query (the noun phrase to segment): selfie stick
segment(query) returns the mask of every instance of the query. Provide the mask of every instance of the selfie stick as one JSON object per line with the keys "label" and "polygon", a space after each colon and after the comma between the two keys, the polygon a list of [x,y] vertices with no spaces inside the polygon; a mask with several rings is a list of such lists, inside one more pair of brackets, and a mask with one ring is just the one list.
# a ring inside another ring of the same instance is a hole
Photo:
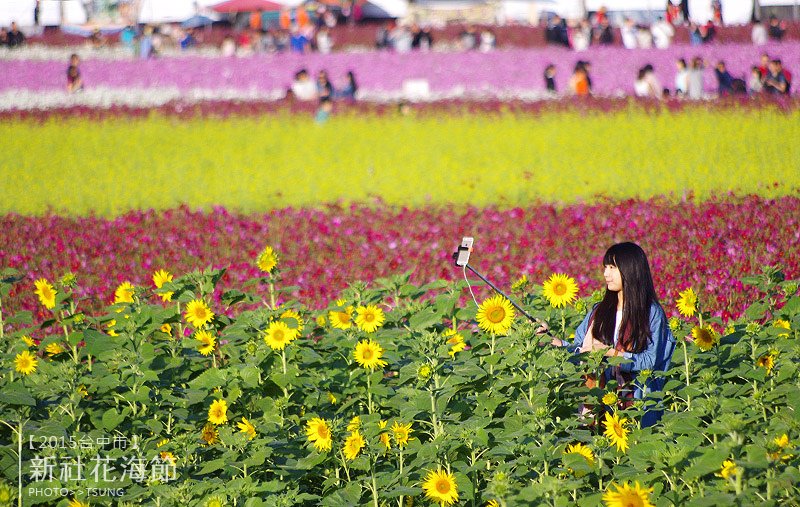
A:
{"label": "selfie stick", "polygon": [[474,268],[465,261],[463,265],[459,263],[459,254],[463,251],[471,251],[470,247],[459,246],[457,251],[453,255],[453,259],[456,260],[456,265],[463,268],[468,269],[488,285],[495,291],[504,297],[522,314],[534,323],[540,323],[540,321],[529,314],[519,305]]}

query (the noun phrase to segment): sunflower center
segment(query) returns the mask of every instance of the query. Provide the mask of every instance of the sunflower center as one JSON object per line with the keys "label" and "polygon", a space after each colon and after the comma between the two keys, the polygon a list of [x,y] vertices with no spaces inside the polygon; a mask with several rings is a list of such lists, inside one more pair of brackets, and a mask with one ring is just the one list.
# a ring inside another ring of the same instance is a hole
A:
{"label": "sunflower center", "polygon": [[284,340],[284,333],[282,330],[278,329],[273,332],[273,338],[274,340],[279,342]]}
{"label": "sunflower center", "polygon": [[328,439],[330,435],[330,433],[326,426],[320,425],[318,428],[318,434],[320,438],[324,439]]}
{"label": "sunflower center", "polygon": [[562,296],[566,294],[567,292],[567,288],[565,284],[562,283],[558,283],[553,286],[553,292],[558,296]]}
{"label": "sunflower center", "polygon": [[367,322],[373,322],[375,319],[375,315],[371,313],[366,313],[363,315],[363,319]]}
{"label": "sunflower center", "polygon": [[372,350],[368,348],[367,348],[363,350],[362,356],[364,360],[369,360],[373,358],[373,354],[374,355]]}
{"label": "sunflower center", "polygon": [[338,315],[341,322],[346,324],[346,323],[350,322],[350,317],[347,313],[343,312],[339,312]]}
{"label": "sunflower center", "polygon": [[505,317],[506,313],[504,309],[499,306],[491,308],[487,314],[487,317],[489,321],[496,324],[502,322]]}
{"label": "sunflower center", "polygon": [[446,479],[442,479],[436,482],[436,490],[441,494],[445,494],[449,493],[450,489],[450,486],[449,481],[445,480]]}
{"label": "sunflower center", "polygon": [[612,428],[615,435],[619,438],[623,438],[624,436],[623,428],[619,425],[615,424]]}

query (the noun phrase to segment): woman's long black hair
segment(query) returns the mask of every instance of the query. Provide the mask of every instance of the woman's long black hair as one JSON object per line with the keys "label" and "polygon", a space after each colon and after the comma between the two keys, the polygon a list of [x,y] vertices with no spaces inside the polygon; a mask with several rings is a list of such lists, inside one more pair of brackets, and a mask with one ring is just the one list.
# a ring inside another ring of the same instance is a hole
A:
{"label": "woman's long black hair", "polygon": [[[624,296],[623,300],[622,319],[618,336],[619,343],[624,351],[636,353],[643,351],[651,340],[650,317],[651,305],[658,302],[647,257],[641,247],[630,241],[611,246],[604,255],[603,264],[616,266],[620,271]],[[618,299],[618,293],[607,289],[603,298],[595,309],[592,326],[592,333],[595,338],[608,345],[613,346],[613,340]]]}

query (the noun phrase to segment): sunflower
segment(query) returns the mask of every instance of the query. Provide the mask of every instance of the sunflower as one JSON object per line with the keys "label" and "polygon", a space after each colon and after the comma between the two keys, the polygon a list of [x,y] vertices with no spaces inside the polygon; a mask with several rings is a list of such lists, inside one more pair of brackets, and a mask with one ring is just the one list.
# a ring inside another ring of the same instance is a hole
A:
{"label": "sunflower", "polygon": [[556,273],[543,283],[543,294],[551,306],[555,308],[563,307],[571,303],[575,300],[578,290],[577,284],[573,278],[561,273]]}
{"label": "sunflower", "polygon": [[220,425],[225,423],[228,421],[227,412],[227,402],[224,400],[214,400],[211,404],[208,411],[208,421],[215,425]]}
{"label": "sunflower", "polygon": [[444,333],[444,337],[447,337],[447,344],[451,346],[449,353],[450,356],[454,358],[456,353],[463,351],[466,347],[465,341],[462,335],[457,331],[453,329],[449,329]]}
{"label": "sunflower", "polygon": [[49,282],[44,277],[34,281],[35,289],[34,293],[37,295],[40,302],[46,309],[53,309],[55,306],[55,301],[57,292]]}
{"label": "sunflower", "polygon": [[514,319],[514,309],[507,299],[499,295],[483,300],[479,307],[476,317],[480,328],[486,331],[500,335],[506,334],[510,327]]}
{"label": "sunflower", "polygon": [[75,498],[72,498],[68,504],[67,507],[89,507],[89,503],[81,501]]}
{"label": "sunflower", "polygon": [[588,447],[581,443],[577,443],[568,446],[563,452],[564,455],[571,454],[576,454],[582,456],[586,461],[589,466],[593,466],[595,462],[595,458],[592,450]]}
{"label": "sunflower", "polygon": [[603,395],[602,400],[603,404],[608,405],[614,405],[617,403],[618,399],[617,394],[613,392],[608,392]]}
{"label": "sunflower", "polygon": [[610,440],[612,445],[616,445],[618,451],[625,452],[628,447],[628,430],[625,427],[629,421],[624,417],[620,418],[616,413],[612,415],[607,411],[605,414],[605,434]]}
{"label": "sunflower", "polygon": [[333,405],[336,405],[338,401],[338,400],[335,395],[331,392],[328,392],[327,394],[329,402]]}
{"label": "sunflower", "polygon": [[114,303],[133,303],[134,287],[130,282],[126,281],[118,286],[115,290],[114,297]]}
{"label": "sunflower", "polygon": [[[605,503],[606,507],[654,507],[650,500],[650,495],[653,491],[653,488],[645,488],[641,486],[638,481],[631,485],[626,481],[620,485],[612,484],[610,488],[603,495],[603,500]],[[612,492],[611,487],[617,488]]]}
{"label": "sunflower", "polygon": [[352,325],[352,316],[354,309],[352,306],[348,306],[345,310],[337,310],[329,312],[328,318],[333,328],[345,330],[350,328]]}
{"label": "sunflower", "polygon": [[695,343],[702,351],[710,351],[718,341],[718,336],[715,330],[709,326],[694,326],[691,333]]}
{"label": "sunflower", "polygon": [[762,367],[766,369],[767,375],[770,375],[775,365],[775,355],[772,353],[759,357],[756,363],[757,367]]}
{"label": "sunflower", "polygon": [[429,471],[424,480],[423,487],[426,497],[430,500],[440,503],[441,507],[445,507],[458,502],[458,490],[454,475],[439,469],[436,471]]}
{"label": "sunflower", "polygon": [[302,332],[304,328],[304,324],[302,319],[300,315],[295,311],[291,309],[287,309],[281,314],[279,318],[285,322],[290,329],[296,333],[295,338],[299,337]]}
{"label": "sunflower", "polygon": [[223,507],[226,505],[225,500],[221,497],[217,496],[213,496],[208,499],[205,504],[204,507]]}
{"label": "sunflower", "polygon": [[346,459],[353,461],[361,451],[365,445],[365,441],[359,431],[355,430],[347,438],[343,447],[343,451]]}
{"label": "sunflower", "polygon": [[15,360],[15,367],[16,371],[24,375],[28,375],[35,372],[38,362],[37,358],[27,350],[26,350],[16,355]]}
{"label": "sunflower", "polygon": [[499,502],[495,499],[490,499],[490,500],[486,502],[485,507],[500,507],[500,506]]}
{"label": "sunflower", "polygon": [[523,274],[519,279],[512,283],[511,288],[512,292],[518,292],[523,290],[527,286],[529,281],[527,275]]}
{"label": "sunflower", "polygon": [[407,446],[410,439],[410,434],[412,431],[412,424],[410,423],[406,425],[399,424],[395,421],[391,428],[394,436],[394,440],[401,449]]}
{"label": "sunflower", "polygon": [[691,287],[679,293],[679,298],[675,301],[680,314],[686,317],[692,317],[697,311],[697,296]]}
{"label": "sunflower", "polygon": [[306,433],[308,441],[313,443],[314,446],[317,451],[330,451],[332,446],[332,439],[330,427],[326,420],[319,418],[313,418],[306,424]]}
{"label": "sunflower", "polygon": [[165,323],[160,327],[160,331],[171,336],[172,332],[172,328],[170,324],[169,323]]}
{"label": "sunflower", "polygon": [[198,352],[205,356],[210,355],[214,350],[216,345],[216,341],[214,336],[209,332],[205,330],[200,330],[196,332],[194,338],[201,343],[198,347]]}
{"label": "sunflower", "polygon": [[356,310],[357,315],[355,321],[358,327],[362,330],[368,333],[372,333],[382,326],[385,320],[384,312],[378,307],[374,305],[369,305],[365,306],[359,306]]}
{"label": "sunflower", "polygon": [[[155,272],[152,277],[153,282],[157,289],[161,289],[164,283],[171,282],[173,281],[173,275],[166,271],[162,269]],[[164,302],[171,301],[172,295],[175,293],[171,292],[165,292],[159,294]]]}
{"label": "sunflower", "polygon": [[324,327],[327,321],[325,315],[320,315],[316,316],[315,322],[317,326],[317,327],[322,328]]}
{"label": "sunflower", "polygon": [[176,464],[176,458],[172,452],[166,451],[162,451],[164,452],[160,452],[160,458],[163,464],[164,463],[168,463],[173,466]]}
{"label": "sunflower", "polygon": [[271,321],[264,335],[264,340],[267,345],[274,350],[282,350],[297,337],[297,331],[291,329],[282,321]]}
{"label": "sunflower", "polygon": [[256,262],[257,266],[262,272],[266,273],[270,273],[274,270],[277,265],[278,261],[278,256],[274,249],[270,246],[266,246],[259,255]]}
{"label": "sunflower", "polygon": [[360,428],[361,423],[360,418],[359,416],[354,416],[347,425],[346,430],[350,432],[354,432],[359,430]]}
{"label": "sunflower", "polygon": [[110,336],[115,337],[113,336],[118,336],[118,334],[115,329],[116,324],[116,320],[114,319],[110,319],[106,324],[106,328],[108,329],[107,334]]}
{"label": "sunflower", "polygon": [[379,367],[382,368],[389,364],[381,359],[384,351],[376,341],[370,340],[366,341],[362,341],[357,344],[354,351],[354,357],[357,363],[361,366],[368,369],[373,370]]}
{"label": "sunflower", "polygon": [[26,335],[25,335],[21,337],[21,340],[29,347],[33,347],[37,344],[36,343],[30,336]]}
{"label": "sunflower", "polygon": [[218,431],[213,423],[208,422],[204,426],[201,432],[201,438],[205,443],[205,445],[212,445],[218,442]]}
{"label": "sunflower", "polygon": [[244,417],[242,417],[242,421],[236,424],[242,433],[246,434],[249,440],[254,439],[256,435],[256,431],[254,425],[248,420]]}
{"label": "sunflower", "polygon": [[715,475],[722,478],[727,479],[737,474],[740,471],[734,461],[729,459],[730,460],[725,460],[722,464],[722,468]]}
{"label": "sunflower", "polygon": [[65,349],[57,342],[49,343],[45,348],[45,352],[51,357],[63,353]]}
{"label": "sunflower", "polygon": [[199,328],[210,322],[213,318],[214,314],[203,300],[196,299],[191,301],[187,304],[184,316],[187,322],[188,322],[196,328]]}
{"label": "sunflower", "polygon": [[[390,436],[388,432],[381,432],[379,436],[381,443],[385,446],[387,451],[391,448],[391,440]],[[387,421],[381,420],[379,423],[379,429],[385,429],[387,425]]]}
{"label": "sunflower", "polygon": [[784,319],[778,319],[773,322],[773,326],[777,328],[782,328],[787,330],[787,332],[782,332],[777,336],[784,337],[788,337],[789,335],[788,331],[791,330],[790,322]]}

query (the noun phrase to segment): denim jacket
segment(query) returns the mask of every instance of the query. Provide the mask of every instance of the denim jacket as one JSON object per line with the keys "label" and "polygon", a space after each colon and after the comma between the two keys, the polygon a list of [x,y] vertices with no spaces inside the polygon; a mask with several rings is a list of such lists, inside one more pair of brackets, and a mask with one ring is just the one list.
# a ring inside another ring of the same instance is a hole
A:
{"label": "denim jacket", "polygon": [[[669,368],[676,341],[669,327],[665,313],[659,304],[653,303],[650,309],[650,319],[651,338],[644,350],[638,353],[623,352],[622,356],[630,360],[616,368],[608,367],[604,374],[607,380],[614,380],[620,372],[626,376],[634,376],[639,372],[643,370],[666,372]],[[566,342],[562,342],[564,346],[574,353],[578,352],[585,339],[594,308],[586,316],[575,332],[575,338],[572,344]],[[634,383],[632,396],[636,399],[642,399],[649,392],[662,390],[665,382],[665,378],[651,378],[644,386]],[[642,421],[642,426],[648,426],[654,424],[660,417],[660,413],[649,412]]]}

